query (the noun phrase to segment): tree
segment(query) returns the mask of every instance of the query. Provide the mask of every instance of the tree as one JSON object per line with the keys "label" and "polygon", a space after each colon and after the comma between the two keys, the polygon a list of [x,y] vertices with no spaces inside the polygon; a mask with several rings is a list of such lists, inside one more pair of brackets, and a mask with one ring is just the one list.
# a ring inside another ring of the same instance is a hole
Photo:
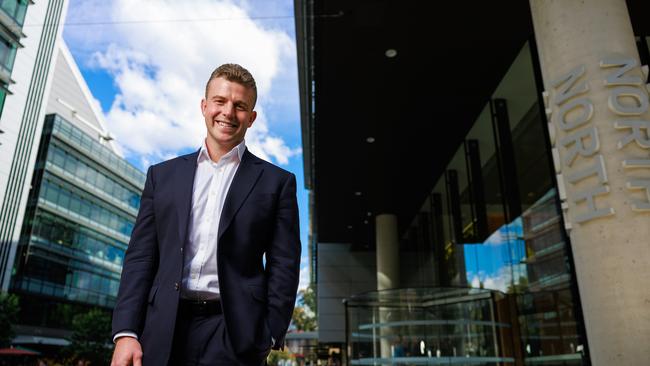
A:
{"label": "tree", "polygon": [[15,335],[13,328],[13,324],[17,321],[17,316],[20,309],[18,296],[14,294],[0,293],[0,348],[9,347]]}
{"label": "tree", "polygon": [[80,360],[90,361],[91,365],[106,365],[110,363],[112,350],[110,346],[111,344],[111,318],[109,313],[100,309],[92,309],[89,312],[75,315],[72,321],[72,331],[71,344],[67,347],[69,352],[75,359]]}
{"label": "tree", "polygon": [[295,307],[292,318],[292,321],[297,330],[302,331],[314,331],[317,329],[316,310],[316,298],[313,283],[308,287],[299,291],[298,306]]}
{"label": "tree", "polygon": [[315,313],[317,312],[316,292],[314,286],[316,285],[312,283],[308,287],[304,289],[299,292],[300,296],[299,303],[301,306],[305,306]]}

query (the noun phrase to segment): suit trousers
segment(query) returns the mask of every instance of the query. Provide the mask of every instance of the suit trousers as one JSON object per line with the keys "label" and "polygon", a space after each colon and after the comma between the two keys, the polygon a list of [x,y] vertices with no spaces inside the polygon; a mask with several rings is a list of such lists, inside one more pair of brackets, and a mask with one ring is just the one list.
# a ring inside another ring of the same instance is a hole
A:
{"label": "suit trousers", "polygon": [[171,354],[168,366],[199,366],[266,365],[265,354],[253,360],[249,359],[245,361],[235,355],[226,331],[224,318],[223,314],[211,315],[199,315],[183,312],[178,312]]}

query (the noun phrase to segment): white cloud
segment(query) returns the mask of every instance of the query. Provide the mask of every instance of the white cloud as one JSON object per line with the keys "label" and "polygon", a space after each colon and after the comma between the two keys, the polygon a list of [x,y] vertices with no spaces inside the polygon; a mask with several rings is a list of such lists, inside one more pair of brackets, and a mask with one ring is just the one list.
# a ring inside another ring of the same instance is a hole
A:
{"label": "white cloud", "polygon": [[514,264],[512,265],[505,265],[499,268],[495,273],[487,274],[483,271],[481,271],[477,274],[470,271],[467,272],[467,276],[470,280],[471,287],[476,288],[481,288],[481,283],[483,284],[482,288],[493,290],[498,290],[506,293],[510,287],[515,284],[514,282],[518,283],[520,277],[527,277],[526,264]]}
{"label": "white cloud", "polygon": [[[118,93],[106,116],[108,127],[127,156],[135,156],[143,163],[160,161],[180,151],[198,147],[206,133],[200,107],[206,81],[213,69],[222,63],[233,62],[242,64],[252,72],[258,84],[258,118],[247,134],[246,140],[250,150],[265,159],[286,165],[290,158],[301,153],[300,147],[289,147],[282,137],[273,132],[265,113],[265,104],[273,102],[273,81],[295,65],[295,45],[287,33],[276,29],[266,29],[252,20],[244,8],[233,1],[219,0],[172,1],[168,0],[117,0],[109,1],[71,1],[67,21],[66,38],[74,55],[84,58],[86,66],[104,69],[112,75]],[[105,23],[102,25],[74,25],[80,23]]]}
{"label": "white cloud", "polygon": [[305,289],[309,286],[310,282],[310,274],[309,267],[308,262],[309,264],[309,259],[306,257],[301,258],[301,260],[303,264],[302,268],[301,266],[300,275],[299,288],[297,289],[301,290]]}

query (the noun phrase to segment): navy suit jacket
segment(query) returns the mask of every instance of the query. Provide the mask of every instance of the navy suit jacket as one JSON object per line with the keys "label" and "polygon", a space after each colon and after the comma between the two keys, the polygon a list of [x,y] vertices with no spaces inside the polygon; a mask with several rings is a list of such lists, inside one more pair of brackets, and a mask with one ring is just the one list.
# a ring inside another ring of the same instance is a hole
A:
{"label": "navy suit jacket", "polygon": [[[227,334],[238,357],[243,361],[270,348],[272,336],[276,341],[276,350],[283,346],[285,334],[291,319],[299,280],[300,244],[295,175],[254,156],[246,149],[226,197],[219,224],[217,258],[220,293]],[[183,248],[187,241],[194,180],[197,164],[197,152],[151,166],[148,170],[138,215],[125,256],[117,302],[113,314],[112,329],[113,335],[124,330],[134,331],[139,337],[144,353],[144,362],[149,365],[166,365],[171,350],[183,271]],[[266,267],[262,262],[266,255]]]}

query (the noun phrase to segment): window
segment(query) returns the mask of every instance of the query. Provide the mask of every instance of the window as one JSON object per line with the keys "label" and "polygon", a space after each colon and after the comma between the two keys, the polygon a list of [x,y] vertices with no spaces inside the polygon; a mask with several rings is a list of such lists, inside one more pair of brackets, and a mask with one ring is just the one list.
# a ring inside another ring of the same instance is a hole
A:
{"label": "window", "polygon": [[15,58],[16,52],[16,46],[4,38],[0,37],[0,66],[4,68],[7,73],[10,74],[12,70]]}
{"label": "window", "polygon": [[6,98],[6,94],[5,90],[4,90],[0,88],[0,116],[1,116],[4,104],[4,102]]}
{"label": "window", "polygon": [[0,8],[8,15],[15,20],[18,25],[22,26],[24,21],[26,10],[28,5],[26,0],[1,0],[0,4]]}

